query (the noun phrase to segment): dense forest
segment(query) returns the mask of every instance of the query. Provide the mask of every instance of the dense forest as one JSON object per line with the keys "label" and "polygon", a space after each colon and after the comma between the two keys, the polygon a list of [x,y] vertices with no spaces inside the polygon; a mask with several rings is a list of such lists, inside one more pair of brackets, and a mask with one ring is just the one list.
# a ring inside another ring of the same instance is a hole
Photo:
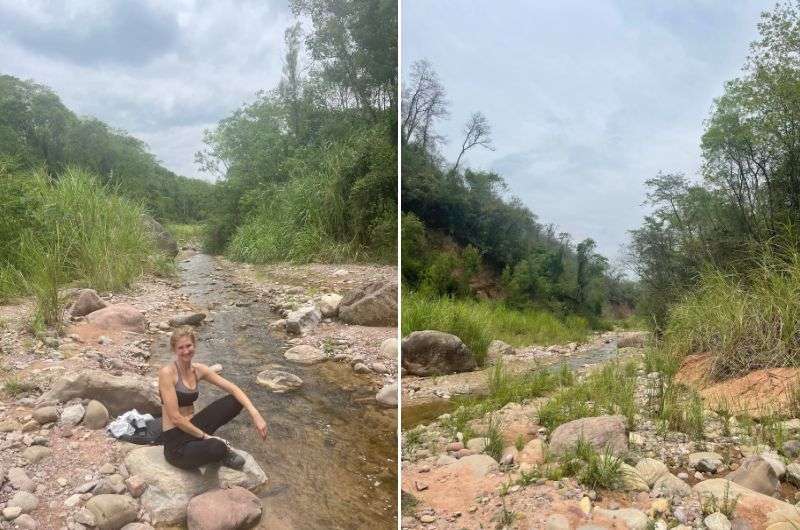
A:
{"label": "dense forest", "polygon": [[800,67],[800,13],[795,5],[780,5],[762,15],[758,39],[751,44],[750,53],[739,77],[726,83],[723,94],[715,100],[701,139],[703,161],[699,183],[681,174],[662,173],[647,181],[652,212],[632,234],[631,260],[640,278],[642,293],[640,310],[664,336],[671,352],[681,354],[710,351],[718,353],[713,369],[715,375],[724,376],[766,366],[800,364],[800,256]]}
{"label": "dense forest", "polygon": [[285,31],[286,50],[281,82],[273,90],[261,92],[257,98],[221,121],[215,129],[205,134],[206,148],[196,156],[202,168],[218,177],[206,235],[206,247],[213,252],[226,252],[231,258],[253,262],[282,260],[307,261],[377,260],[394,263],[396,252],[397,200],[396,116],[397,110],[397,4],[389,0],[292,0],[293,13],[311,22],[312,30],[305,36],[300,22]]}
{"label": "dense forest", "polygon": [[573,242],[569,234],[559,233],[553,225],[542,225],[531,210],[514,197],[509,198],[503,178],[496,173],[462,167],[463,156],[472,149],[493,148],[489,123],[481,112],[473,113],[464,126],[460,152],[455,162],[446,161],[440,152],[442,139],[436,132],[437,121],[449,115],[445,89],[429,62],[419,61],[412,66],[403,96],[402,121],[402,188],[403,204],[402,227],[402,272],[404,285],[414,291],[431,296],[482,297],[503,299],[508,306],[519,309],[536,308],[545,309],[559,315],[582,315],[595,325],[605,316],[627,316],[635,298],[635,285],[611,269],[607,259],[598,253],[593,239]]}
{"label": "dense forest", "polygon": [[188,222],[201,220],[204,216],[211,185],[203,181],[179,176],[163,167],[143,142],[92,117],[80,117],[66,107],[51,89],[31,81],[24,81],[8,75],[0,75],[0,157],[8,168],[20,173],[43,167],[51,176],[58,175],[71,166],[96,174],[101,182],[125,196],[141,202],[156,219]]}

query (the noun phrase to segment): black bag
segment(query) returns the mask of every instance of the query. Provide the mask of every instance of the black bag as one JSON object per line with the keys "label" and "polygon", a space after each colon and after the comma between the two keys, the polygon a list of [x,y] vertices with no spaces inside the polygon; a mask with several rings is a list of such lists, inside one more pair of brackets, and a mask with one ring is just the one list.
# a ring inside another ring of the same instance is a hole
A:
{"label": "black bag", "polygon": [[130,435],[122,434],[118,439],[126,442],[143,445],[162,445],[162,422],[160,416],[156,416],[153,420],[148,420],[145,425],[145,427],[136,429],[135,433]]}

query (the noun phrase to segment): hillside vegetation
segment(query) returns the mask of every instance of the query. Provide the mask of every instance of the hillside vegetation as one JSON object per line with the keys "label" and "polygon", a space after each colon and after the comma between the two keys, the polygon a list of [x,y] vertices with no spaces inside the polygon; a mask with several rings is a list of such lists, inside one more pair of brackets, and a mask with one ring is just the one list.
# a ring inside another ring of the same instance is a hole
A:
{"label": "hillside vegetation", "polygon": [[[291,3],[296,15],[309,18],[314,29],[304,36],[299,23],[285,30],[286,54],[281,82],[273,90],[259,93],[256,100],[243,106],[205,134],[206,148],[197,157],[203,168],[219,178],[214,190],[213,205],[204,241],[209,251],[226,253],[233,259],[252,262],[288,261],[316,261],[331,262],[363,260],[395,262],[397,221],[396,91],[396,3],[386,0],[338,1],[296,0]],[[300,64],[306,50],[308,64]]]}

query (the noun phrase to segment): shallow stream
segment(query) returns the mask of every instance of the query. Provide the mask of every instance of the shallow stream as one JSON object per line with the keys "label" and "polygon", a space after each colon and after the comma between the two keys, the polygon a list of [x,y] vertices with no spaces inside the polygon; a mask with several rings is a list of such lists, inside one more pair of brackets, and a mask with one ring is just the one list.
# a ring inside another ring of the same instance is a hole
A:
{"label": "shallow stream", "polygon": [[[198,308],[212,308],[213,320],[200,326],[196,361],[210,365],[218,363],[223,367],[222,375],[242,387],[267,421],[269,432],[266,442],[258,436],[246,410],[217,433],[252,455],[265,471],[269,481],[256,493],[263,499],[264,515],[258,528],[278,530],[335,529],[396,529],[396,411],[378,407],[374,399],[375,391],[364,377],[356,374],[345,364],[327,362],[312,366],[295,365],[285,360],[282,354],[290,345],[268,334],[267,323],[274,318],[265,302],[259,301],[253,293],[237,287],[211,256],[197,253],[179,265],[182,290]],[[256,375],[272,363],[302,378],[304,383],[300,389],[287,394],[273,394],[256,383]],[[163,335],[153,346],[151,363],[158,366],[173,361],[167,338]],[[202,383],[197,410],[223,395],[216,387]]]}

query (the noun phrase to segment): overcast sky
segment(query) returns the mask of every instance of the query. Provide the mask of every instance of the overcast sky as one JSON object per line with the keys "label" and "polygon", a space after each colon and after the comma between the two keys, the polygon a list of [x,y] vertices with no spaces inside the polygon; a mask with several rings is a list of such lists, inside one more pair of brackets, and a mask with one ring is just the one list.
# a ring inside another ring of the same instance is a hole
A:
{"label": "overcast sky", "polygon": [[79,115],[94,116],[145,141],[164,165],[178,174],[209,179],[208,175],[198,173],[193,154],[202,148],[202,131],[213,126],[246,101],[252,101],[257,90],[274,88],[279,80],[282,65],[284,29],[293,22],[286,0],[240,0],[232,1],[172,0],[160,2],[135,0],[83,0],[37,1],[0,0],[0,72],[47,85],[57,93],[68,107]]}
{"label": "overcast sky", "polygon": [[643,213],[644,181],[660,171],[683,171],[689,176],[698,176],[700,160],[699,141],[714,98],[720,95],[725,81],[739,75],[751,41],[756,37],[760,12],[771,7],[775,2],[730,0],[720,1],[673,0],[666,2],[632,0],[528,1],[403,0],[402,7],[402,49],[404,74],[415,60],[427,58],[441,77],[451,103],[451,118],[439,128],[451,140],[444,153],[453,161],[461,145],[463,123],[475,110],[481,110],[491,123],[496,151],[475,152],[468,157],[471,166],[495,170],[505,178],[513,194],[519,196],[544,223],[552,222],[578,240],[591,236],[603,254],[614,259],[628,238],[627,230],[640,226]]}

